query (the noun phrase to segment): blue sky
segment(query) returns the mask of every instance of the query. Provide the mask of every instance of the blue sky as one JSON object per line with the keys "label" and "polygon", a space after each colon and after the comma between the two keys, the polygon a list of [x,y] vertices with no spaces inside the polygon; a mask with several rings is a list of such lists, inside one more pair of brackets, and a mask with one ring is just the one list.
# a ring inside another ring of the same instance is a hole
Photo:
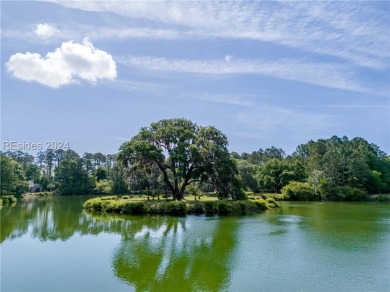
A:
{"label": "blue sky", "polygon": [[291,1],[255,1],[251,2],[221,1],[30,1],[1,1],[1,141],[43,143],[48,140],[69,141],[70,147],[80,153],[91,152],[116,153],[120,145],[137,133],[140,128],[163,118],[184,117],[204,126],[214,125],[229,137],[231,151],[248,152],[272,146],[281,147],[290,155],[296,146],[311,139],[328,138],[333,135],[363,138],[390,154],[390,18],[390,1],[297,2]]}

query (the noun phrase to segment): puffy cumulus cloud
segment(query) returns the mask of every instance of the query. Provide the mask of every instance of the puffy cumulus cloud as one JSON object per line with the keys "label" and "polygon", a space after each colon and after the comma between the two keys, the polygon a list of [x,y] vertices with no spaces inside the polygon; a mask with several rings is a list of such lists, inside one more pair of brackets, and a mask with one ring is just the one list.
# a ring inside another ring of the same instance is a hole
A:
{"label": "puffy cumulus cloud", "polygon": [[36,26],[35,33],[38,37],[43,39],[47,39],[54,36],[59,33],[59,30],[57,28],[46,23],[42,24],[37,24]]}
{"label": "puffy cumulus cloud", "polygon": [[107,79],[111,80],[115,79],[117,75],[116,64],[111,55],[104,51],[98,49],[93,46],[94,45],[85,38],[82,43],[76,43],[72,41],[62,43],[61,47],[56,49],[54,52],[50,52],[44,57],[37,53],[17,53],[11,56],[6,65],[8,71],[16,78],[30,82],[34,81],[53,88],[58,88],[65,85],[78,82],[84,80],[95,84],[100,79]]}

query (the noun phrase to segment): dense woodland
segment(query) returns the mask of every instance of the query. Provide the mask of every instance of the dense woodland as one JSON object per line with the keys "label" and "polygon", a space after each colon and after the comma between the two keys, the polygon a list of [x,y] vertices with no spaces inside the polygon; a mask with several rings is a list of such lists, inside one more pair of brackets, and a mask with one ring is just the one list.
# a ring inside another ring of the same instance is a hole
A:
{"label": "dense woodland", "polygon": [[[216,171],[215,161],[211,162],[215,170],[209,170],[210,175],[206,176],[202,173],[185,181],[188,173],[178,176],[173,175],[180,171],[180,167],[165,173],[161,170],[169,169],[171,165],[175,165],[173,156],[178,150],[186,147],[179,143],[175,146],[166,160],[154,160],[166,162],[166,165],[159,166],[151,160],[147,160],[142,156],[138,163],[134,162],[135,145],[144,149],[144,142],[138,134],[133,140],[122,145],[119,154],[85,153],[81,156],[73,150],[48,150],[37,153],[36,157],[20,151],[1,153],[1,195],[14,195],[19,196],[29,191],[28,181],[33,181],[46,191],[61,195],[81,195],[136,194],[143,193],[149,196],[171,195],[175,197],[166,181],[175,181],[179,187],[187,184],[183,189],[183,194],[218,193],[227,193],[219,198],[243,199],[250,193],[269,193],[280,194],[277,198],[295,200],[364,200],[367,194],[381,194],[390,192],[390,157],[376,146],[360,138],[334,137],[309,142],[296,147],[296,151],[288,156],[282,149],[274,147],[256,150],[251,153],[229,153],[228,157],[224,157],[224,168]],[[223,189],[223,184],[231,182],[231,177],[214,179],[227,169],[234,175],[235,182],[232,189]],[[200,128],[195,130],[202,134],[203,129],[208,137],[212,136],[210,130],[221,139],[220,132],[213,128]],[[143,135],[152,133],[153,127],[143,129]],[[237,186],[244,191],[239,195],[231,193],[237,191]],[[204,145],[194,149],[197,156]],[[193,160],[199,162],[201,158],[193,155]],[[212,160],[208,155],[202,162]],[[221,157],[221,152],[216,152],[215,157]],[[187,155],[183,161],[189,162]],[[195,162],[190,166],[195,169]],[[132,153],[126,153],[131,148]],[[193,136],[191,141],[196,141]],[[134,144],[135,139],[138,144]]]}

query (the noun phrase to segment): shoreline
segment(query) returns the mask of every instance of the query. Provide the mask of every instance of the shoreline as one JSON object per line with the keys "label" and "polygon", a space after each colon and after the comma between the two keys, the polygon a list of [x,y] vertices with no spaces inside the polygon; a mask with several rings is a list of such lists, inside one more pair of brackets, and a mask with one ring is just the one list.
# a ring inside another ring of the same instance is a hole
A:
{"label": "shoreline", "polygon": [[218,215],[228,215],[232,214],[236,215],[252,213],[257,213],[271,209],[279,208],[280,204],[272,198],[255,200],[245,200],[239,201],[225,200],[203,201],[168,201],[162,200],[146,201],[148,200],[137,201],[110,196],[112,197],[107,197],[91,198],[84,202],[83,209],[100,212],[123,214],[139,215],[148,214],[173,215],[199,214]]}

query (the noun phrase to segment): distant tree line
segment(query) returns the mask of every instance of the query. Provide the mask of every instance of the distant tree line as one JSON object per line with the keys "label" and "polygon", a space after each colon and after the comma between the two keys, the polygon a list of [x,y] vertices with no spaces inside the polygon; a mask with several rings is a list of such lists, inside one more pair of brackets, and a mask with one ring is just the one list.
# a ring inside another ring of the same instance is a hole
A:
{"label": "distant tree line", "polygon": [[371,144],[362,138],[354,138],[350,140],[346,137],[334,136],[328,139],[322,139],[299,145],[293,154],[287,156],[282,149],[273,147],[252,152],[251,154],[245,153],[239,154],[234,152],[230,153],[236,161],[242,183],[243,189],[256,193],[260,192],[281,193],[289,199],[303,200],[359,200],[364,198],[366,193],[390,193],[390,157],[375,144]]}
{"label": "distant tree line", "polygon": [[[53,191],[59,195],[116,194],[143,193],[153,197],[162,194],[183,196],[185,191],[194,194],[202,192],[215,192],[223,198],[243,199],[243,191],[257,193],[278,193],[291,200],[356,200],[363,199],[367,193],[390,193],[390,157],[377,146],[369,143],[361,138],[333,137],[310,142],[298,146],[293,154],[287,155],[282,149],[273,147],[246,153],[226,152],[227,141],[225,136],[214,128],[201,128],[184,120],[176,119],[174,126],[155,123],[144,129],[130,141],[122,145],[119,154],[85,153],[81,156],[73,150],[49,150],[38,152],[35,157],[21,151],[0,153],[1,178],[0,195],[20,195],[29,191],[29,180],[41,186],[43,191]],[[187,131],[178,139],[173,139],[180,127],[195,127],[193,132]],[[160,152],[160,148],[153,146],[166,140],[168,136],[172,138],[165,146],[170,148]],[[185,183],[188,188],[181,188]]]}
{"label": "distant tree line", "polygon": [[124,169],[116,161],[115,155],[98,153],[85,153],[81,156],[73,150],[50,150],[38,152],[36,157],[21,151],[12,152],[10,151],[1,153],[1,195],[10,194],[19,195],[29,191],[29,181],[33,181],[37,185],[41,186],[43,191],[54,191],[61,195],[111,194],[119,194],[128,192],[128,185],[125,180]]}

